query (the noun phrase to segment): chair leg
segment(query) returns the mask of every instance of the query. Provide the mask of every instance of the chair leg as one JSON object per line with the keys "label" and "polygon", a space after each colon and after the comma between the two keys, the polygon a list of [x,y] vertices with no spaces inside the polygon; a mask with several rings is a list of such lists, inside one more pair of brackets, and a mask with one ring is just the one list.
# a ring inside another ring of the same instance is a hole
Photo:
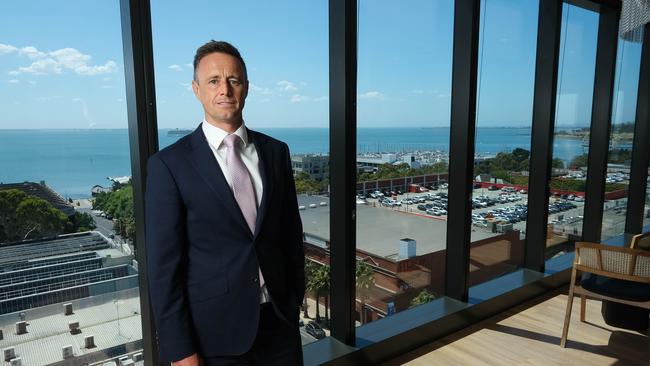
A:
{"label": "chair leg", "polygon": [[573,299],[574,297],[573,292],[571,287],[570,293],[569,291],[566,311],[564,324],[560,345],[561,347],[565,348],[567,339],[570,321],[572,309]]}
{"label": "chair leg", "polygon": [[580,320],[581,322],[585,322],[586,303],[586,297],[585,295],[581,295],[581,301],[580,316]]}

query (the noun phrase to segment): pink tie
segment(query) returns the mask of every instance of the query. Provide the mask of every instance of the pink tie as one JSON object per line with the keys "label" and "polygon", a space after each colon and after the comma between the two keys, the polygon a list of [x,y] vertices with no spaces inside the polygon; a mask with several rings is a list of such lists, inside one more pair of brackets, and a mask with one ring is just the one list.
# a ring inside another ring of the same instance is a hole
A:
{"label": "pink tie", "polygon": [[[242,141],[238,135],[234,134],[230,134],[224,138],[223,142],[228,147],[226,161],[230,175],[232,184],[232,188],[235,198],[246,221],[252,233],[255,233],[255,227],[257,211],[257,204],[251,177],[239,154],[238,147]],[[259,273],[260,277],[260,286],[264,286],[264,280],[260,269]]]}

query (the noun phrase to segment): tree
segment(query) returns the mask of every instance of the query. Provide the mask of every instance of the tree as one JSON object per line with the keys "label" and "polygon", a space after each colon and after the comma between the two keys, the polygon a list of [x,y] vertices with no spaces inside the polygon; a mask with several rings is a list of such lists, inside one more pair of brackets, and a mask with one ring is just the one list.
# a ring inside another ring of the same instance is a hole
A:
{"label": "tree", "polygon": [[89,231],[95,229],[96,225],[94,219],[90,214],[86,213],[75,212],[73,223],[74,224],[72,232],[80,232]]}
{"label": "tree", "polygon": [[15,213],[16,221],[13,230],[14,238],[18,240],[25,240],[31,238],[39,238],[50,235],[57,235],[61,233],[68,219],[63,213],[55,208],[45,200],[32,196],[28,196],[20,202],[16,208]]}
{"label": "tree", "polygon": [[359,292],[361,300],[361,304],[360,321],[364,325],[366,321],[365,316],[365,302],[367,298],[367,293],[370,287],[374,285],[375,282],[373,269],[366,263],[362,261],[357,261],[355,273],[355,277],[356,287]]}
{"label": "tree", "polygon": [[569,165],[569,168],[574,169],[576,169],[582,167],[586,167],[588,164],[588,154],[583,154],[578,156],[577,156],[572,159]]}
{"label": "tree", "polygon": [[321,322],[319,306],[319,300],[324,293],[326,297],[326,318],[328,313],[327,307],[328,303],[327,302],[329,292],[330,280],[329,265],[314,265],[310,268],[310,272],[306,286],[307,291],[315,295],[316,301],[316,321]]}
{"label": "tree", "polygon": [[552,168],[559,169],[564,169],[565,167],[564,161],[563,160],[558,158],[554,158],[552,161]]}
{"label": "tree", "polygon": [[295,184],[296,188],[296,192],[299,194],[303,193],[316,192],[321,192],[322,190],[321,184],[317,181],[311,178],[307,172],[298,172],[294,177]]}
{"label": "tree", "polygon": [[[316,294],[315,287],[315,282],[311,280],[313,274],[317,268],[315,264],[309,260],[305,260],[305,277],[306,287],[305,289],[307,293],[311,293]],[[308,308],[307,297],[305,293],[304,299],[303,310],[303,314],[304,318],[308,318]]]}
{"label": "tree", "polygon": [[435,296],[431,293],[429,292],[425,289],[423,289],[417,296],[412,299],[410,304],[410,308],[427,303],[435,299]]}
{"label": "tree", "polygon": [[96,196],[92,208],[104,211],[112,216],[115,222],[115,228],[120,236],[130,239],[135,239],[135,222],[133,198],[133,190],[131,185],[124,185],[118,189],[109,193],[101,193]]}
{"label": "tree", "polygon": [[525,160],[528,160],[530,156],[530,152],[528,150],[521,148],[515,148],[512,152],[511,154],[515,160],[516,161],[520,163]]}

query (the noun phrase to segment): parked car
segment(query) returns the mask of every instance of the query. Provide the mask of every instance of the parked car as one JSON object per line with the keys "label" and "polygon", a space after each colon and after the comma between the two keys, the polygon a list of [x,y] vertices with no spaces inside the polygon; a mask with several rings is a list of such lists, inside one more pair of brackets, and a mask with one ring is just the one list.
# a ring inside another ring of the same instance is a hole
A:
{"label": "parked car", "polygon": [[305,331],[312,336],[317,339],[322,339],[326,336],[324,331],[316,322],[312,321],[311,321],[305,326]]}

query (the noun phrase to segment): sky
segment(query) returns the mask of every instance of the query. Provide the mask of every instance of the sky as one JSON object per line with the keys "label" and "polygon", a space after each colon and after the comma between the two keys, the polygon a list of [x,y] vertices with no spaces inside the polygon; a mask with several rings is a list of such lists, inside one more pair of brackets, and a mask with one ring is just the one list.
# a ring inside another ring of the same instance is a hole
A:
{"label": "sky", "polygon": [[[261,128],[278,127],[327,127],[329,119],[328,4],[326,0],[300,1],[279,0],[259,1],[151,1],[158,124],[160,128],[194,128],[203,119],[203,111],[191,91],[192,62],[195,49],[211,39],[226,40],[238,47],[247,64],[251,88],[243,116],[249,126]],[[38,128],[126,128],[127,124],[119,1],[42,1],[0,2],[0,97],[2,108],[0,129]],[[453,18],[453,0],[410,0],[396,7],[393,0],[359,0],[358,34],[358,127],[448,127],[450,118]],[[538,1],[484,0],[481,5],[477,122],[478,127],[531,126]],[[563,126],[587,126],[590,120],[598,14],[564,4],[556,124]],[[619,42],[614,114],[614,122],[633,120],[641,45]]]}

